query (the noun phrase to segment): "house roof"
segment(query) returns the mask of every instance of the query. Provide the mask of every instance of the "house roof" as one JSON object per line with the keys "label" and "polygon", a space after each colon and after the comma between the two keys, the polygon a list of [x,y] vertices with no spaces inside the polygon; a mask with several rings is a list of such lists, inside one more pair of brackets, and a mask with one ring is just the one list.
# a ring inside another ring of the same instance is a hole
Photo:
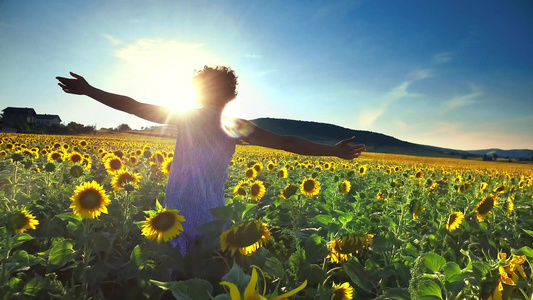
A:
{"label": "house roof", "polygon": [[51,120],[55,118],[59,119],[59,121],[61,121],[60,117],[58,115],[42,114],[37,114],[36,117],[38,119],[47,120]]}
{"label": "house roof", "polygon": [[29,108],[25,107],[26,108],[14,107],[8,107],[2,110],[4,113],[7,112],[13,113],[32,114],[36,114],[35,110],[33,108]]}

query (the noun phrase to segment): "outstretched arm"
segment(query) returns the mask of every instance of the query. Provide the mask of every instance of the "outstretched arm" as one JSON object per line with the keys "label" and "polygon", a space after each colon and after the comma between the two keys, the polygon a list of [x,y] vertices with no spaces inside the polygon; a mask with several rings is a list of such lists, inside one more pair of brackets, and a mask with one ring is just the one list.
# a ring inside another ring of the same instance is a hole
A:
{"label": "outstretched arm", "polygon": [[350,160],[359,157],[362,152],[366,150],[365,145],[361,144],[355,145],[350,145],[355,139],[355,137],[341,141],[334,145],[329,145],[317,143],[294,136],[281,136],[265,130],[248,121],[241,120],[240,126],[246,127],[247,136],[241,136],[240,139],[250,144],[260,146],[276,149],[283,150],[302,155],[323,156],[335,156],[341,158]]}
{"label": "outstretched arm", "polygon": [[169,109],[165,107],[143,103],[137,101],[129,97],[110,93],[96,88],[92,86],[81,76],[71,72],[70,74],[73,78],[56,77],[59,81],[58,85],[67,93],[88,96],[112,108],[132,114],[149,121],[157,123],[171,123],[175,122],[174,118],[171,114]]}

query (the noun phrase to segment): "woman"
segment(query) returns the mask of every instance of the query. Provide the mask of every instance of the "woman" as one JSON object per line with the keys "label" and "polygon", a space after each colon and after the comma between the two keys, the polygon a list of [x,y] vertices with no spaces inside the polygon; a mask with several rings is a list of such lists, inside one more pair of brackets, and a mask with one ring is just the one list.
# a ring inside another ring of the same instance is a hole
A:
{"label": "woman", "polygon": [[202,107],[185,114],[172,113],[169,108],[139,102],[129,97],[110,93],[91,86],[83,77],[71,72],[72,78],[57,77],[59,86],[67,93],[88,96],[108,106],[156,123],[177,125],[178,129],[176,144],[164,205],[179,210],[186,220],[183,224],[184,230],[180,237],[172,241],[173,246],[179,247],[181,253],[185,254],[195,243],[196,239],[200,234],[200,226],[214,220],[208,209],[225,205],[224,184],[228,175],[228,166],[235,149],[235,142],[239,139],[249,144],[283,150],[303,155],[326,156],[334,156],[346,159],[356,159],[365,149],[364,145],[349,145],[354,141],[354,137],[341,141],[335,145],[328,145],[316,143],[293,136],[281,136],[262,129],[248,121],[240,119],[222,120],[222,112],[226,104],[236,98],[237,77],[231,69],[223,66],[211,67],[205,66],[202,70],[196,71],[193,80]]}

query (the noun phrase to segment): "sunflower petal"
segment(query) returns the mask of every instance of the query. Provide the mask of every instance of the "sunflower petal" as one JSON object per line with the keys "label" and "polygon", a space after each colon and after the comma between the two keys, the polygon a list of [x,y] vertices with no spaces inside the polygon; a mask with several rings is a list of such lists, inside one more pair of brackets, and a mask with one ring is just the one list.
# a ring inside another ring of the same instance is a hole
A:
{"label": "sunflower petal", "polygon": [[241,296],[239,291],[236,285],[232,283],[224,281],[219,283],[221,284],[219,285],[224,285],[228,286],[230,290],[230,294],[231,300],[241,300]]}
{"label": "sunflower petal", "polygon": [[272,300],[286,299],[294,295],[305,288],[307,284],[307,280],[305,280],[300,286],[293,290],[288,292],[288,293],[283,294],[273,298]]}

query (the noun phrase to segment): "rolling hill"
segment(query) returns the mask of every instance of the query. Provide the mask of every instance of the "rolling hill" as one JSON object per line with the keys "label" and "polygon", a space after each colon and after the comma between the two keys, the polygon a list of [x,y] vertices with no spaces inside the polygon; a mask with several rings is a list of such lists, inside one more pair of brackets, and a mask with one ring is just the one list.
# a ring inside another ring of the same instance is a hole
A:
{"label": "rolling hill", "polygon": [[447,157],[454,156],[475,156],[492,155],[494,152],[498,157],[519,158],[531,159],[533,156],[533,150],[505,150],[497,149],[477,150],[467,151],[423,145],[400,140],[396,138],[375,132],[360,130],[354,130],[330,124],[314,122],[272,118],[259,118],[250,121],[264,129],[280,135],[295,135],[313,141],[321,143],[332,144],[344,139],[354,136],[356,137],[356,143],[363,143],[367,146],[367,150],[373,152],[428,156],[443,156]]}

